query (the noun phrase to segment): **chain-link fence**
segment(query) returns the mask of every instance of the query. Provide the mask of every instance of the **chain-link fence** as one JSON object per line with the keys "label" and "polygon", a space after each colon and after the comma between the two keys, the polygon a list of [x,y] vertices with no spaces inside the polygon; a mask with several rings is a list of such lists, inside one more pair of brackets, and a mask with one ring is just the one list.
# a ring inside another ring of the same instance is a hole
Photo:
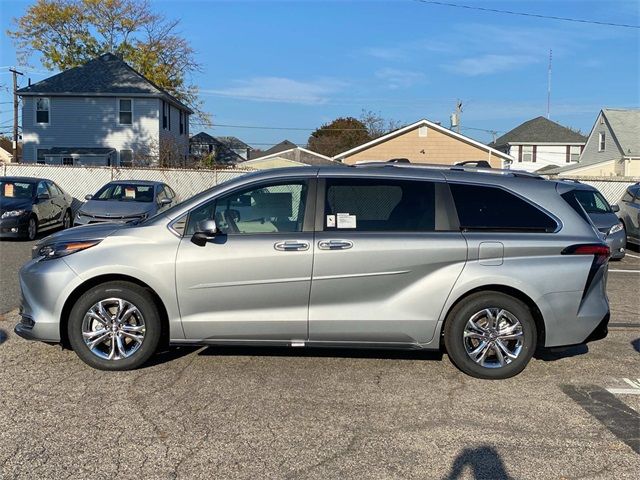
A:
{"label": "chain-link fence", "polygon": [[[207,170],[203,169],[192,170],[182,169],[91,167],[83,167],[31,164],[5,164],[0,169],[0,173],[4,176],[21,176],[43,178],[53,181],[70,194],[78,201],[83,201],[86,194],[93,194],[106,183],[115,180],[147,180],[164,182],[176,192],[180,199],[184,200],[210,187],[247,173],[252,170],[230,169]],[[74,205],[79,202],[74,201]]]}

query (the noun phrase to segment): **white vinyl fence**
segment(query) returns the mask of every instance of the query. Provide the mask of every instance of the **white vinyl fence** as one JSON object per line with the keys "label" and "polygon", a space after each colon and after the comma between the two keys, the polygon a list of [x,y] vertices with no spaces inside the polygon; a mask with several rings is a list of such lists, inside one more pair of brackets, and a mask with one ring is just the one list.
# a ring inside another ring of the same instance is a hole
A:
{"label": "white vinyl fence", "polygon": [[105,184],[113,180],[147,180],[164,182],[174,190],[182,201],[206,189],[249,172],[251,170],[232,169],[207,170],[203,169],[133,168],[101,167],[87,167],[29,164],[5,164],[0,167],[0,174],[4,176],[24,176],[50,179],[74,197],[74,210],[77,209],[87,194],[93,194]]}

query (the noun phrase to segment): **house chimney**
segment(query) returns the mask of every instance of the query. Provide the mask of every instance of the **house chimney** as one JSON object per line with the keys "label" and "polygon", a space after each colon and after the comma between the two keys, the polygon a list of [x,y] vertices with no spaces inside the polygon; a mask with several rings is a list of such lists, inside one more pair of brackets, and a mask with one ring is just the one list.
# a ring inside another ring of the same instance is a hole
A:
{"label": "house chimney", "polygon": [[31,86],[31,80],[29,76],[28,81],[28,86]]}

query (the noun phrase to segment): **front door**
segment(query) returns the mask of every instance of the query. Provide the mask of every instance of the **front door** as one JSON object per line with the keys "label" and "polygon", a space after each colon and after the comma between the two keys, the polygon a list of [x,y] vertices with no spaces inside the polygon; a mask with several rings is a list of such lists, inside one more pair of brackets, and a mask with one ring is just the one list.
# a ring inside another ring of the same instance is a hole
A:
{"label": "front door", "polygon": [[[313,203],[309,205],[309,191],[314,190],[310,198],[315,199],[315,182],[303,179],[264,183],[225,194],[194,209],[189,215],[185,235],[180,244],[176,261],[176,281],[179,305],[186,339],[199,340],[303,341],[307,339],[307,317],[313,255]],[[200,221],[214,219],[221,233],[201,247],[190,241]]]}
{"label": "front door", "polygon": [[318,208],[325,208],[316,238],[316,254],[314,259],[309,318],[309,342],[333,342],[395,344],[425,344],[432,340],[444,304],[466,261],[467,253],[466,243],[457,226],[447,185],[437,179],[438,173],[434,173],[434,181],[401,180],[380,178],[364,179],[327,178],[324,201],[320,195]]}
{"label": "front door", "polygon": [[35,209],[38,219],[39,227],[47,227],[53,222],[54,212],[51,193],[50,193],[45,181],[41,181],[37,184]]}

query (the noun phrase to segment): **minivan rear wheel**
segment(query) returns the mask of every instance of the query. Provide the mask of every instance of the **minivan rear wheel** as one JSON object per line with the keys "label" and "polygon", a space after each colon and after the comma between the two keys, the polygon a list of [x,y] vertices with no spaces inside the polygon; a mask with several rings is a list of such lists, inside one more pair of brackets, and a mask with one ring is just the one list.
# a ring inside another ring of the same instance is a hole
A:
{"label": "minivan rear wheel", "polygon": [[537,332],[534,319],[527,305],[518,299],[499,292],[478,292],[464,299],[452,309],[445,324],[444,339],[447,352],[454,365],[464,372],[476,378],[491,379],[503,379],[515,376],[525,368],[534,353],[537,341]]}
{"label": "minivan rear wheel", "polygon": [[83,294],[72,308],[69,319],[68,332],[70,344],[80,359],[92,367],[103,370],[128,370],[140,367],[151,357],[158,347],[161,334],[161,324],[159,312],[149,292],[141,286],[129,282],[115,281],[95,286]]}

